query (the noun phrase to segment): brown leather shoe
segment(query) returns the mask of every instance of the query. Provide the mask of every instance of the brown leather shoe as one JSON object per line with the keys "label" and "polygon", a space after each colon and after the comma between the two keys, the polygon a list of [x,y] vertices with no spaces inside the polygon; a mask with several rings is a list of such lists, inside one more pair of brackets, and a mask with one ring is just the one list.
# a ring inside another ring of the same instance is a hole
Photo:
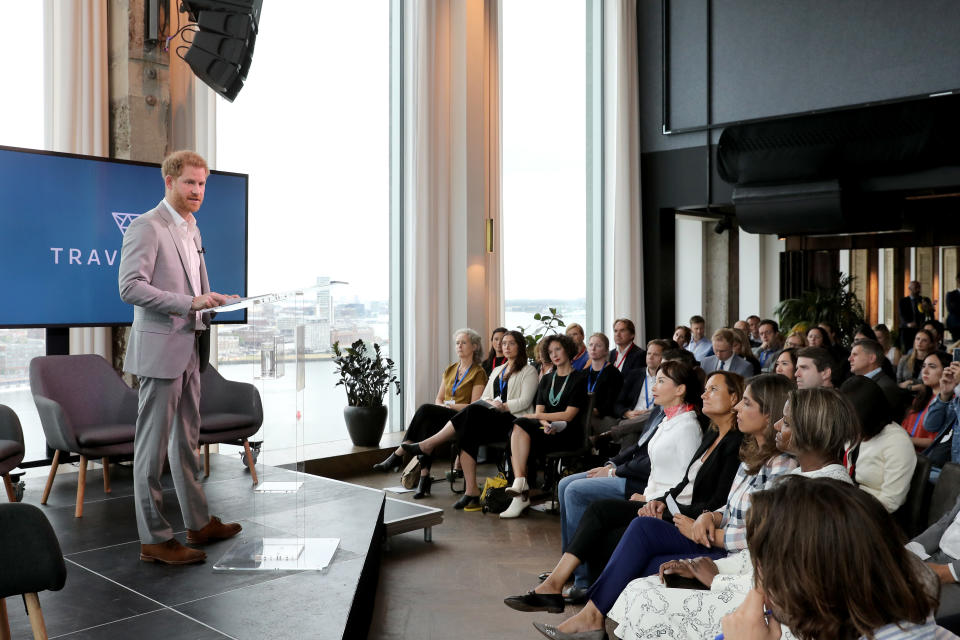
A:
{"label": "brown leather shoe", "polygon": [[194,530],[188,529],[186,539],[189,544],[205,544],[209,542],[227,539],[236,535],[243,529],[239,523],[223,523],[219,518],[214,516],[210,520],[201,530]]}
{"label": "brown leather shoe", "polygon": [[184,546],[174,538],[163,543],[153,544],[141,544],[140,559],[146,562],[156,562],[173,565],[190,564],[202,562],[207,558],[205,552]]}

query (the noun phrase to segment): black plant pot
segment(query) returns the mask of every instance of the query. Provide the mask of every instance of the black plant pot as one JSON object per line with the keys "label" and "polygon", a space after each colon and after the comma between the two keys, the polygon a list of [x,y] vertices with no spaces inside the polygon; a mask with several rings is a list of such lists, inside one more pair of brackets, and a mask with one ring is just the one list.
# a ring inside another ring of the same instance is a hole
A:
{"label": "black plant pot", "polygon": [[378,446],[385,428],[387,413],[387,407],[382,405],[374,407],[358,407],[348,406],[344,408],[344,416],[347,428],[351,439],[356,446]]}

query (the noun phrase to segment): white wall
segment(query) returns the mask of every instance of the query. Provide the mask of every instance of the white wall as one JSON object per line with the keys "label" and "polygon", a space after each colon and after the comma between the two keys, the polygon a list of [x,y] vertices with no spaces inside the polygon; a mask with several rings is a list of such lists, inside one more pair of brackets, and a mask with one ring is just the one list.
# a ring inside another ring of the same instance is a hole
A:
{"label": "white wall", "polygon": [[699,220],[677,216],[676,221],[676,244],[675,263],[676,275],[675,324],[687,324],[691,315],[703,313],[703,284],[704,270],[703,223]]}

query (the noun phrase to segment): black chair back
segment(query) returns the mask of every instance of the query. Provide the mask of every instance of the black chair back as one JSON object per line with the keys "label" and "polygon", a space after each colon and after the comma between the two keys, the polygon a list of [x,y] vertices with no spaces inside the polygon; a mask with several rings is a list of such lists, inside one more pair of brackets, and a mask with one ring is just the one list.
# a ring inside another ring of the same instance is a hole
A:
{"label": "black chair back", "polygon": [[66,567],[58,540],[46,516],[35,506],[23,503],[0,504],[0,565],[3,569],[0,573],[0,598],[49,590],[61,590],[66,580]]}
{"label": "black chair back", "polygon": [[921,455],[916,455],[917,461],[906,500],[902,506],[892,515],[908,538],[913,538],[925,529],[924,517],[927,513],[930,493],[928,480],[931,467],[929,459]]}

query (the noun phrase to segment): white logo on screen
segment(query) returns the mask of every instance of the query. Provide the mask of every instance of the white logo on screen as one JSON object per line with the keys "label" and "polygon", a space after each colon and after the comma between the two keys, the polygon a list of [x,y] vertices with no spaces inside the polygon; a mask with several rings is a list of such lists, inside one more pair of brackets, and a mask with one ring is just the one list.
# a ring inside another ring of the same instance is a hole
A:
{"label": "white logo on screen", "polygon": [[[53,257],[53,264],[82,265],[113,266],[116,262],[118,249],[95,249],[84,250],[77,248],[50,247]],[[110,212],[122,235],[132,222],[142,214],[136,213]]]}

